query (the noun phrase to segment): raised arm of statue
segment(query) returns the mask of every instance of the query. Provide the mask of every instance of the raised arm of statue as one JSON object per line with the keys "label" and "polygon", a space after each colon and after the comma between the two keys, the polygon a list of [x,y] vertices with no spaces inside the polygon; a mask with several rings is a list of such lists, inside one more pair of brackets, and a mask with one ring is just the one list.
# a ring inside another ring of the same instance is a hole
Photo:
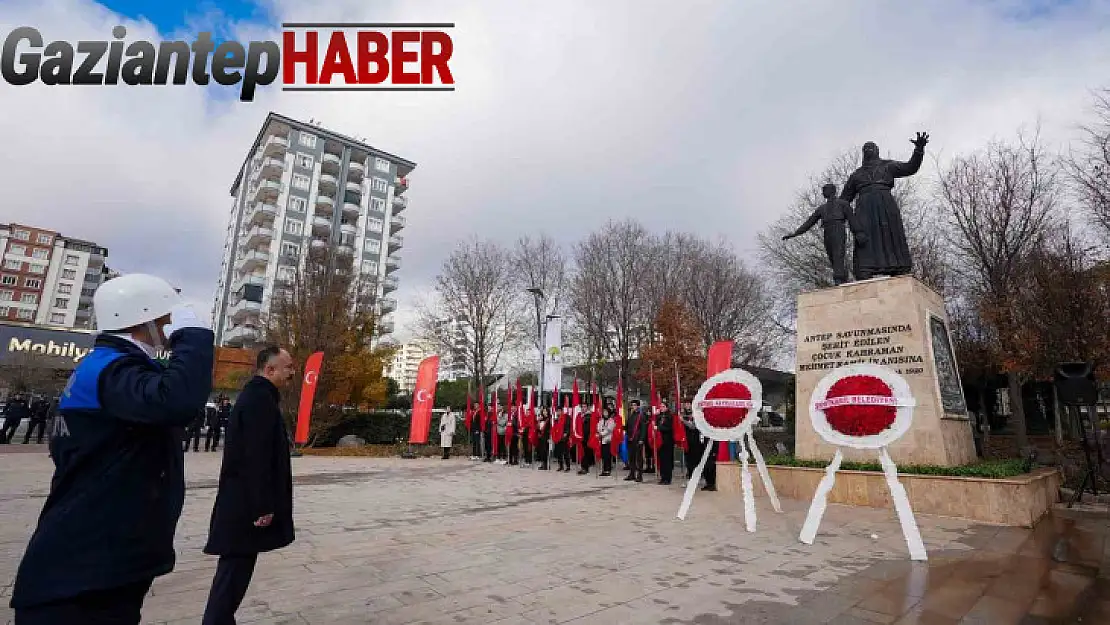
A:
{"label": "raised arm of statue", "polygon": [[918,172],[923,162],[924,153],[925,147],[928,142],[928,134],[919,132],[916,139],[911,140],[915,147],[910,159],[906,162],[889,161],[889,170],[892,176],[896,178],[912,176]]}
{"label": "raised arm of statue", "polygon": [[811,229],[821,218],[821,214],[820,210],[815,210],[814,212],[797,230],[790,234],[783,236],[782,240],[787,240],[802,235]]}

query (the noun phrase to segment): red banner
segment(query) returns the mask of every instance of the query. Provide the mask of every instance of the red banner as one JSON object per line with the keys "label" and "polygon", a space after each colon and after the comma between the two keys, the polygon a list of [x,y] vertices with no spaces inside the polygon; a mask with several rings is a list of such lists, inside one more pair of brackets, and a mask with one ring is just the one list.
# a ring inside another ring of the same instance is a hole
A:
{"label": "red banner", "polygon": [[309,431],[313,400],[322,364],[323,352],[314,352],[306,361],[299,406],[297,422],[295,430],[294,443],[303,445],[307,443]]}
{"label": "red banner", "polygon": [[[707,361],[707,379],[715,375],[731,368],[731,362],[733,347],[733,341],[720,341],[713,344],[709,349]],[[723,441],[719,443],[717,459],[720,462],[728,462],[730,459],[729,444]]]}
{"label": "red banner", "polygon": [[409,443],[423,444],[428,442],[438,374],[439,357],[434,355],[426,358],[419,365],[412,404],[412,416]]}

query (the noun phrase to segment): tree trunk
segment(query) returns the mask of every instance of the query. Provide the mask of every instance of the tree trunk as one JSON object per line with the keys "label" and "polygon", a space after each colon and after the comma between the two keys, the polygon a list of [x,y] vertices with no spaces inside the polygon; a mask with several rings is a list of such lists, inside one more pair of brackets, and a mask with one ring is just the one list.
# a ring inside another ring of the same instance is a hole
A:
{"label": "tree trunk", "polygon": [[1008,393],[1011,410],[1012,427],[1015,431],[1016,441],[1019,453],[1022,454],[1028,445],[1027,429],[1021,390],[1021,381],[1017,373],[1007,373]]}

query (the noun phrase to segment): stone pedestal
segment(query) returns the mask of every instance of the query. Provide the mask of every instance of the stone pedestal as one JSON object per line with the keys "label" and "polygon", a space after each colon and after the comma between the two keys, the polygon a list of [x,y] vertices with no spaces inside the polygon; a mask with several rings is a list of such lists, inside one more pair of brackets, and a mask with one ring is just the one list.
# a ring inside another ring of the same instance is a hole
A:
{"label": "stone pedestal", "polygon": [[[801,459],[830,460],[835,449],[818,436],[812,427],[808,407],[814,387],[829,371],[846,364],[867,363],[889,366],[905,376],[917,402],[910,431],[888,450],[897,464],[926,464],[948,466],[968,464],[976,460],[974,441],[949,332],[945,305],[940,295],[910,275],[892,278],[879,278],[801,294],[798,300],[796,369],[796,432],[795,455]],[[843,449],[845,460],[878,462],[877,451]]]}

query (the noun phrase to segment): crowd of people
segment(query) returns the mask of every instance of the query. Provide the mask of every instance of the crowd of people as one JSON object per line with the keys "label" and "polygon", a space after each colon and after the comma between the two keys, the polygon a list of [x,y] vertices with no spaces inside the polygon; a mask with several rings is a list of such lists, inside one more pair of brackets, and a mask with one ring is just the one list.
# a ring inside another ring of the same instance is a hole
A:
{"label": "crowd of people", "polygon": [[218,451],[222,433],[227,427],[232,407],[230,400],[226,395],[221,394],[216,400],[216,405],[206,405],[203,409],[199,410],[193,422],[187,427],[184,440],[183,451],[188,452],[190,440],[194,451],[198,453],[202,429],[205,435],[204,452]]}
{"label": "crowd of people", "polygon": [[25,420],[29,420],[28,427],[22,440],[23,444],[28,444],[34,436],[37,443],[41,444],[51,429],[50,425],[55,415],[58,403],[57,398],[49,399],[44,394],[31,395],[29,400],[27,393],[18,393],[10,397],[3,407],[3,424],[0,430],[0,444],[12,444],[21,423]]}
{"label": "crowd of people", "polygon": [[[568,406],[531,408],[519,404],[468,409],[464,417],[466,430],[470,433],[470,460],[509,466],[533,467],[539,470],[565,472],[576,471],[578,475],[589,475],[596,466],[599,477],[612,477],[616,461],[621,461],[626,481],[643,483],[646,475],[658,475],[658,485],[672,484],[676,448],[683,452],[682,465],[689,480],[709,441],[700,435],[694,423],[690,405],[685,403],[677,413],[666,405],[646,406],[632,399],[627,415],[622,415],[614,398],[598,399],[573,409]],[[455,417],[449,410],[442,418],[440,430],[445,459],[449,457]],[[704,490],[716,491],[715,463],[709,462],[703,472]]]}

